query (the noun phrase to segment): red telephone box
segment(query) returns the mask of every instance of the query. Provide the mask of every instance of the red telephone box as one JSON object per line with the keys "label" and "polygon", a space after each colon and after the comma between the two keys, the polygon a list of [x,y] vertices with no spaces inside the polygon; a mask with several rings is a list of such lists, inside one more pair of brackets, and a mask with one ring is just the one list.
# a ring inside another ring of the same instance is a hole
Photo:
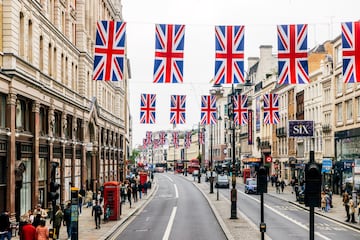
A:
{"label": "red telephone box", "polygon": [[243,177],[244,183],[246,183],[246,179],[249,178],[250,178],[250,169],[248,168],[244,169],[243,170]]}
{"label": "red telephone box", "polygon": [[106,214],[107,207],[109,207],[110,211],[109,221],[110,220],[118,220],[120,219],[121,211],[121,186],[120,182],[115,181],[112,181],[104,183],[104,214]]}
{"label": "red telephone box", "polygon": [[[148,176],[146,172],[141,172],[139,173],[140,179],[140,184],[144,186],[145,182],[146,184],[148,180],[147,179]],[[144,188],[143,187],[142,192],[144,192]]]}

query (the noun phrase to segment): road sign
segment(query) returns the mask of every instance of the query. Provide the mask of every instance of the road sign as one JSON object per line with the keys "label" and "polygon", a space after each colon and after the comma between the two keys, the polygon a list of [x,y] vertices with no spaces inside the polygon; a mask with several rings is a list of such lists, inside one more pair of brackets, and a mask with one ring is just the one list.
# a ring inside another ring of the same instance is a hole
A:
{"label": "road sign", "polygon": [[332,160],[330,159],[323,159],[322,162],[322,168],[321,173],[330,173],[330,172],[332,168]]}
{"label": "road sign", "polygon": [[288,123],[288,127],[289,137],[313,137],[314,135],[314,121],[296,120],[290,120]]}

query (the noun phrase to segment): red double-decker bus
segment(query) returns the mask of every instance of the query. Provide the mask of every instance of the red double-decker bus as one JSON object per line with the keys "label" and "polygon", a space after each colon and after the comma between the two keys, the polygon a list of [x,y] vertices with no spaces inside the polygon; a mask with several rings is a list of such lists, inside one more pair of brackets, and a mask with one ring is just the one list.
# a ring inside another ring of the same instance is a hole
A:
{"label": "red double-decker bus", "polygon": [[174,172],[177,173],[183,173],[184,171],[184,163],[180,162],[178,162],[176,161],[174,165]]}
{"label": "red double-decker bus", "polygon": [[192,174],[194,170],[200,170],[199,160],[196,158],[192,159],[191,159],[188,164],[187,171],[190,174]]}

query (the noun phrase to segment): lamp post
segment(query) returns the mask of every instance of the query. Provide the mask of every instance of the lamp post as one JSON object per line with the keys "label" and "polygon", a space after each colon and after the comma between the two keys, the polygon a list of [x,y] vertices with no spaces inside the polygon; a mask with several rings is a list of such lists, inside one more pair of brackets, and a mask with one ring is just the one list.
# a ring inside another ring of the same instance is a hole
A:
{"label": "lamp post", "polygon": [[[213,155],[213,126],[214,125],[210,124],[210,167],[211,165],[210,174],[210,193],[213,193]],[[216,98],[220,96],[221,98],[223,95],[224,90],[220,84],[214,84],[212,88],[210,90],[210,94],[216,96]]]}

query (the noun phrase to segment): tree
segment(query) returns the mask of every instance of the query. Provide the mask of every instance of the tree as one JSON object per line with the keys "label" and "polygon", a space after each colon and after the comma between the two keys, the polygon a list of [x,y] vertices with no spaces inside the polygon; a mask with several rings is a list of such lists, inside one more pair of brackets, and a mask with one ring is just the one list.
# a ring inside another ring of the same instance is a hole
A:
{"label": "tree", "polygon": [[135,160],[137,159],[140,154],[140,151],[138,149],[134,149],[133,148],[132,153],[129,158],[129,160],[131,164],[135,164]]}

